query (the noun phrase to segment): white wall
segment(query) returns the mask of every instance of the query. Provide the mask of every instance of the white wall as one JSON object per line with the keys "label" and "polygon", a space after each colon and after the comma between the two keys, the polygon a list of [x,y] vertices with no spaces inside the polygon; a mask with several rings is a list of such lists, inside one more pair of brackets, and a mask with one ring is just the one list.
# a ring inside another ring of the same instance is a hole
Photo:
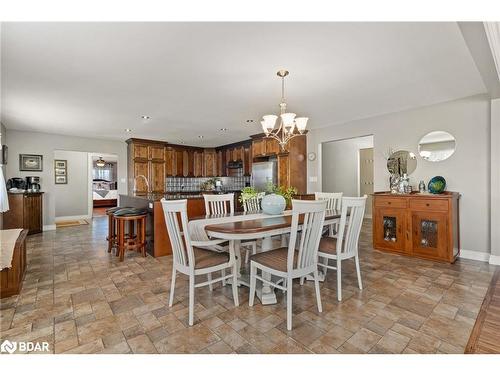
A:
{"label": "white wall", "polygon": [[[55,150],[77,151],[107,154],[108,153],[114,154],[118,156],[118,194],[127,194],[127,150],[125,142],[78,137],[32,132],[27,132],[7,129],[7,135],[9,143],[9,162],[7,166],[7,177],[24,177],[28,175],[37,175],[41,177],[41,186],[44,193],[44,226],[53,226],[55,222],[55,199],[56,189],[54,181],[54,172],[53,168],[54,154]],[[18,160],[20,153],[37,154],[43,155],[43,172],[20,172]],[[83,170],[82,174],[88,175],[88,170]]]}
{"label": "white wall", "polygon": [[369,148],[373,147],[373,136],[367,136],[365,137],[359,137],[331,142],[325,142],[322,146],[322,186],[321,191],[330,192],[343,192],[345,196],[358,196],[359,184],[359,150],[363,148]]}
{"label": "white wall", "polygon": [[88,216],[88,153],[76,151],[66,151],[56,150],[54,153],[54,160],[67,160],[67,184],[54,184],[55,202],[55,215],[56,219],[61,217],[74,216]]}
{"label": "white wall", "polygon": [[[387,191],[389,174],[386,168],[385,154],[389,148],[409,150],[418,155],[417,145],[421,137],[430,131],[441,130],[446,131],[455,136],[457,143],[456,152],[447,160],[437,163],[426,161],[417,155],[417,169],[410,177],[411,184],[416,186],[421,179],[427,181],[436,174],[446,177],[448,190],[462,193],[460,204],[461,247],[466,250],[490,253],[490,101],[488,97],[481,95],[431,106],[354,121],[344,124],[317,129],[312,129],[308,135],[308,151],[318,152],[318,157],[314,162],[308,161],[308,192],[314,192],[321,188],[321,142],[354,137],[370,134],[374,134],[374,191]],[[317,182],[312,182],[310,178],[317,176]]]}

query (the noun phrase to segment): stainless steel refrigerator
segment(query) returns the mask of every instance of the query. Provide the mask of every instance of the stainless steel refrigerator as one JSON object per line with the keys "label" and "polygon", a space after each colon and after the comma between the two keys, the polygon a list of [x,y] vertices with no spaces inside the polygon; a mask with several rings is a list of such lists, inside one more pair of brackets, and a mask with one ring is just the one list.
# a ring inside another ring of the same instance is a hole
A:
{"label": "stainless steel refrigerator", "polygon": [[266,162],[257,162],[252,164],[252,186],[259,191],[265,191],[268,186],[270,182],[275,185],[277,184],[277,161],[268,161]]}

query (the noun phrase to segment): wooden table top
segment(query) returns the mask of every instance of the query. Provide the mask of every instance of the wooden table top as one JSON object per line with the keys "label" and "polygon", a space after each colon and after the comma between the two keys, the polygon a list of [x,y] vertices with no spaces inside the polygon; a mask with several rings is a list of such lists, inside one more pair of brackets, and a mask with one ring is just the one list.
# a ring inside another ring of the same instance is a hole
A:
{"label": "wooden table top", "polygon": [[[266,218],[251,220],[246,220],[217,224],[211,224],[206,226],[205,228],[206,232],[233,234],[250,234],[263,232],[290,227],[292,220],[292,215],[282,215],[284,216]],[[325,220],[332,220],[340,218],[340,211],[336,210],[326,210]],[[299,224],[301,224],[303,220],[303,214],[299,218]],[[235,214],[232,216],[240,216],[242,215]],[[209,218],[212,216],[208,216],[204,218]]]}

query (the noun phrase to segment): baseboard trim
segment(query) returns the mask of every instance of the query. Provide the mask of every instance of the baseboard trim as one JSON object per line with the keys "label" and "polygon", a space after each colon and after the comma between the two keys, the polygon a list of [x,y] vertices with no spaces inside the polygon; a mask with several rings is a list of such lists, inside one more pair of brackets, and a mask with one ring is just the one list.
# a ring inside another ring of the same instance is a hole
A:
{"label": "baseboard trim", "polygon": [[488,253],[476,251],[462,249],[461,248],[459,257],[461,258],[485,262],[489,262],[490,258],[490,254]]}
{"label": "baseboard trim", "polygon": [[56,225],[58,222],[64,221],[79,220],[91,220],[91,216],[87,215],[77,215],[73,216],[67,216],[57,217],[56,216],[55,221]]}
{"label": "baseboard trim", "polygon": [[500,265],[500,256],[496,255],[490,255],[489,260],[489,264],[496,265]]}
{"label": "baseboard trim", "polygon": [[43,231],[47,231],[56,230],[56,225],[54,224],[52,225],[44,225],[43,227]]}

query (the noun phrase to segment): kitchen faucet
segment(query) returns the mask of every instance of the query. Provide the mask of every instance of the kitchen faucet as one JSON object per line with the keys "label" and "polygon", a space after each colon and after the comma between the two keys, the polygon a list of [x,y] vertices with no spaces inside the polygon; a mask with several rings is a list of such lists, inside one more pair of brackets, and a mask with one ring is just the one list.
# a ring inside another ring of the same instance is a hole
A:
{"label": "kitchen faucet", "polygon": [[137,192],[137,179],[139,178],[143,178],[146,185],[147,191],[147,193],[151,193],[149,184],[148,180],[143,174],[135,176],[134,181],[133,191],[135,195]]}

